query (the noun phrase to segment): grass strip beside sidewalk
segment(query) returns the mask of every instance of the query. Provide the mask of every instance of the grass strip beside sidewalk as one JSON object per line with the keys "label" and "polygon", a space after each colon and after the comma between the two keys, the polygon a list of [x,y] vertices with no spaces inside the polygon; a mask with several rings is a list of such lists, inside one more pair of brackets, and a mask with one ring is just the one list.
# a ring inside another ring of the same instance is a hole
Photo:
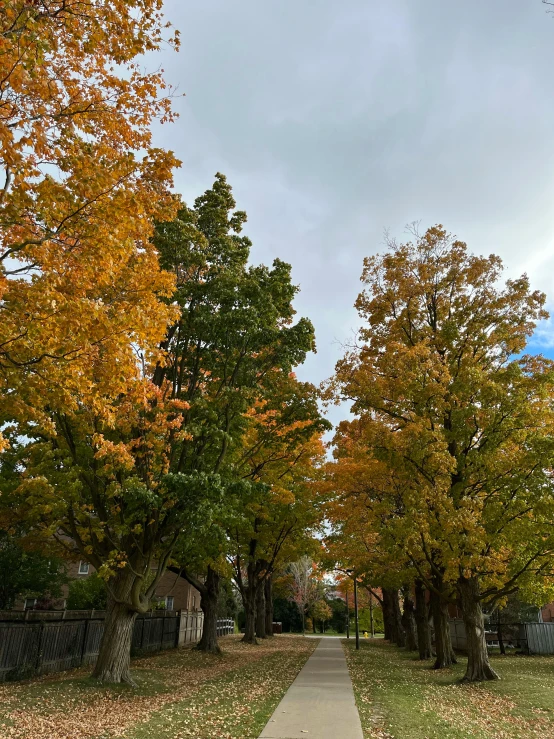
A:
{"label": "grass strip beside sidewalk", "polygon": [[446,670],[434,671],[430,668],[431,662],[420,662],[415,655],[380,641],[363,641],[359,652],[355,652],[354,645],[343,642],[365,737],[376,739],[536,739],[554,736],[554,657],[530,657],[517,655],[493,656],[494,667],[503,679],[495,682],[469,685],[459,682],[465,671],[465,658],[460,656],[458,665]]}
{"label": "grass strip beside sidewalk", "polygon": [[205,684],[191,697],[164,707],[153,715],[147,722],[125,734],[125,739],[184,739],[190,737],[197,739],[213,739],[217,737],[228,739],[257,739],[277,705],[305,662],[307,655],[305,650],[287,652],[279,652],[235,670]]}
{"label": "grass strip beside sidewalk", "polygon": [[84,669],[61,673],[25,682],[0,684],[0,739],[94,739],[180,737],[243,739],[257,735],[294,678],[317,645],[317,640],[282,636],[262,641],[256,646],[242,644],[238,635],[220,640],[224,653],[220,656],[206,655],[191,649],[171,650],[134,661],[132,669],[138,687],[134,689],[126,686],[100,686],[92,682]]}

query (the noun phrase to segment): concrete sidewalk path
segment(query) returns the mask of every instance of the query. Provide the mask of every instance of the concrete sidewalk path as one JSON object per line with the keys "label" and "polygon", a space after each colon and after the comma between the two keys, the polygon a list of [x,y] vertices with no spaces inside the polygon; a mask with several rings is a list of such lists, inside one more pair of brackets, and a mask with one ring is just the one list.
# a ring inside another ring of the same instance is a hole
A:
{"label": "concrete sidewalk path", "polygon": [[363,734],[344,654],[340,639],[328,639],[322,638],[319,644],[300,672],[280,703],[261,734],[259,739],[363,739]]}

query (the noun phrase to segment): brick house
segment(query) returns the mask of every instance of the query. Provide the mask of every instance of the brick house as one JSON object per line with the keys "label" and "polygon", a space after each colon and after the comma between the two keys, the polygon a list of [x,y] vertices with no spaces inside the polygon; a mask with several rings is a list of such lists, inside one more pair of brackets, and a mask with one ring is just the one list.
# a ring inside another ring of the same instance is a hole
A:
{"label": "brick house", "polygon": [[[200,593],[175,571],[166,570],[164,574],[157,585],[153,600],[165,606],[167,610],[179,610],[192,612],[200,610]],[[84,579],[88,577],[95,571],[94,567],[84,560],[76,560],[67,562],[67,574],[70,579]],[[37,598],[27,598],[18,601],[15,606],[15,610],[32,609],[37,605]],[[62,589],[62,598],[52,600],[52,610],[64,609],[69,587],[65,585]]]}

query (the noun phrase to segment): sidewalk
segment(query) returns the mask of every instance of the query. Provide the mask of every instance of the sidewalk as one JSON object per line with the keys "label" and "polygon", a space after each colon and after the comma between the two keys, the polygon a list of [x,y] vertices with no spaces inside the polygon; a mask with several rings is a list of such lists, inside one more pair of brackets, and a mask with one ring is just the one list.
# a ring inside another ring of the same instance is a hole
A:
{"label": "sidewalk", "polygon": [[330,739],[363,739],[363,734],[345,658],[340,639],[330,639],[322,638],[317,648],[302,669],[277,708],[261,734],[259,739]]}

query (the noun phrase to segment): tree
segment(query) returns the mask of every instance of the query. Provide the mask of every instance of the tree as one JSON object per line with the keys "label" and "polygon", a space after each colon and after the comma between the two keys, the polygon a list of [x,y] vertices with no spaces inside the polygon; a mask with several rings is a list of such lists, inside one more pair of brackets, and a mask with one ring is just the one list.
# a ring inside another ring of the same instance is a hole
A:
{"label": "tree", "polygon": [[314,484],[320,473],[324,456],[321,434],[328,426],[318,410],[316,389],[307,383],[300,383],[293,374],[277,373],[273,378],[267,399],[255,406],[249,414],[251,426],[237,464],[237,470],[247,484],[248,495],[243,498],[229,527],[229,539],[232,546],[231,557],[235,570],[235,580],[242,596],[246,615],[245,641],[254,643],[255,635],[264,639],[270,616],[265,602],[271,603],[271,575],[299,554],[314,547],[312,535],[321,523],[322,510],[317,501],[317,489]]}
{"label": "tree", "polygon": [[[271,268],[248,265],[251,241],[241,233],[247,214],[237,210],[231,187],[222,174],[217,174],[213,186],[196,200],[193,208],[181,204],[176,220],[158,225],[155,240],[164,267],[175,274],[177,288],[174,298],[180,309],[180,317],[168,329],[163,347],[167,357],[158,363],[154,373],[154,383],[170,382],[174,396],[188,405],[182,420],[187,438],[173,440],[170,467],[185,486],[188,477],[200,473],[219,476],[222,494],[204,501],[204,521],[182,529],[178,563],[203,594],[202,605],[205,613],[203,643],[211,650],[217,650],[215,611],[220,576],[225,572],[220,557],[227,555],[224,533],[228,531],[229,522],[238,520],[248,501],[266,488],[254,480],[248,464],[248,441],[244,441],[257,419],[252,416],[252,409],[264,404],[286,380],[294,366],[302,362],[314,345],[313,327],[307,319],[294,320],[295,313],[292,302],[298,289],[291,283],[290,266],[276,259]],[[290,407],[306,411],[300,399]],[[306,401],[305,406],[311,413],[315,401]],[[253,452],[267,441],[258,439]],[[203,583],[195,575],[205,575]],[[292,412],[288,405],[282,413]]]}
{"label": "tree", "polygon": [[122,390],[109,406],[100,401],[103,373],[118,371],[117,365],[96,368],[94,397],[74,391],[74,409],[63,413],[53,407],[42,424],[20,424],[19,432],[31,439],[21,459],[26,472],[18,490],[24,513],[35,527],[87,559],[106,580],[108,591],[108,614],[94,676],[105,682],[130,682],[130,639],[136,615],[148,609],[155,587],[176,550],[179,539],[204,536],[211,530],[226,495],[236,498],[237,477],[225,466],[227,452],[239,446],[248,421],[245,413],[262,391],[267,372],[289,372],[293,361],[301,361],[313,344],[313,328],[304,318],[294,324],[292,302],[296,289],[290,282],[290,267],[277,261],[272,269],[247,266],[249,241],[238,234],[246,215],[232,212],[234,200],[224,177],[218,174],[214,187],[196,200],[195,211],[182,207],[177,221],[159,225],[155,243],[164,267],[175,272],[178,319],[169,326],[159,352],[146,355],[142,366],[126,377]]}
{"label": "tree", "polygon": [[325,627],[325,622],[328,622],[332,618],[333,612],[328,603],[323,599],[319,599],[311,606],[310,612],[315,626],[315,621],[320,621],[322,633],[324,633]]}
{"label": "tree", "polygon": [[415,603],[410,591],[410,588],[406,587],[403,594],[403,609],[401,621],[406,637],[406,649],[409,651],[416,651],[418,648],[418,637],[415,613]]}
{"label": "tree", "polygon": [[321,596],[322,592],[320,580],[316,576],[312,559],[305,554],[298,560],[290,564],[289,569],[291,577],[289,597],[297,606],[302,618],[302,630],[304,633],[305,627],[304,622],[306,614],[310,608]]}
{"label": "tree", "polygon": [[198,568],[197,572],[205,572],[200,577],[187,570],[181,570],[183,576],[200,592],[201,600],[200,605],[204,615],[202,635],[197,647],[201,651],[218,655],[221,651],[218,643],[217,630],[218,607],[220,603],[222,577],[213,561]]}
{"label": "tree", "polygon": [[[31,525],[41,529],[47,538],[63,532],[62,544],[76,549],[111,578],[113,604],[120,603],[122,580],[130,580],[129,540],[145,532],[132,509],[155,473],[130,471],[138,459],[164,461],[158,444],[151,455],[141,447],[141,433],[158,442],[160,433],[149,422],[149,412],[161,421],[156,391],[140,373],[136,353],[142,352],[146,364],[153,361],[173,310],[166,300],[173,292],[173,277],[159,267],[157,250],[150,240],[155,220],[172,217],[176,204],[169,191],[175,157],[151,145],[151,121],[172,119],[170,99],[160,95],[165,86],[162,75],[141,73],[135,58],[164,44],[164,27],[159,0],[102,3],[8,0],[3,6],[0,35],[3,98],[1,132],[4,181],[0,197],[0,377],[2,391],[1,420],[17,422],[12,436],[33,440],[19,457],[25,476],[18,493]],[[124,609],[114,605],[109,611],[99,662],[106,665],[110,641],[118,646],[118,659],[98,675],[105,680],[129,679],[127,650],[133,618],[126,618],[124,633],[111,626],[114,614]],[[145,562],[161,547],[157,524],[147,519],[147,531],[154,534]],[[180,423],[178,410],[163,403],[168,427]],[[142,609],[149,595],[133,585],[133,602]],[[133,430],[120,413],[127,409],[139,428]],[[129,505],[118,506],[121,496],[133,498]],[[161,501],[150,498],[150,513]]]}
{"label": "tree", "polygon": [[553,363],[540,357],[522,355],[528,336],[532,334],[537,320],[544,317],[544,294],[531,291],[525,275],[498,287],[502,266],[498,257],[476,257],[468,254],[466,246],[437,225],[408,245],[391,243],[387,254],[366,259],[362,278],[366,286],[356,305],[366,324],[360,333],[361,345],[347,354],[337,367],[337,387],[341,396],[353,399],[353,409],[372,432],[371,454],[413,483],[403,486],[401,520],[405,523],[407,555],[429,589],[444,603],[452,589],[462,609],[468,641],[467,681],[497,678],[488,661],[481,604],[491,604],[521,587],[542,591],[550,587],[548,579],[554,542],[550,528],[554,499],[551,479]]}
{"label": "tree", "polygon": [[222,598],[226,593],[229,597],[229,581],[232,571],[226,560],[227,543],[220,523],[225,514],[225,505],[218,508],[212,507],[209,513],[211,524],[207,529],[204,522],[194,530],[185,527],[173,559],[178,565],[181,576],[200,592],[200,605],[204,615],[202,635],[197,647],[201,651],[217,654],[221,651],[218,643],[217,624]]}
{"label": "tree", "polygon": [[[154,119],[172,120],[171,101],[160,73],[142,73],[136,59],[147,51],[154,51],[167,41],[177,47],[178,37],[164,39],[165,24],[160,13],[161,0],[115,0],[109,3],[74,0],[4,0],[0,20],[0,167],[3,172],[0,196],[0,415],[39,421],[43,408],[75,408],[75,395],[96,394],[97,406],[105,393],[109,398],[124,390],[124,378],[135,371],[133,344],[148,349],[157,346],[171,311],[157,296],[171,294],[172,277],[160,270],[155,249],[149,240],[155,219],[170,218],[175,206],[169,192],[175,160],[173,154],[151,146],[151,124]],[[111,367],[99,377],[98,366]]]}
{"label": "tree", "polygon": [[334,462],[327,465],[325,485],[333,492],[327,507],[327,514],[332,527],[326,539],[328,566],[343,572],[351,572],[366,591],[381,604],[385,626],[385,638],[404,647],[406,637],[401,615],[399,589],[413,582],[414,570],[405,548],[405,536],[402,512],[402,492],[405,482],[396,471],[367,452],[373,441],[362,418],[340,423],[334,438]]}
{"label": "tree", "polygon": [[67,578],[64,564],[59,558],[46,556],[38,551],[26,550],[14,535],[14,531],[6,531],[0,530],[0,610],[8,610],[13,608],[17,597],[39,597],[48,596],[53,598],[61,596],[61,587],[67,582]]}
{"label": "tree", "polygon": [[[380,448],[382,443],[373,418],[367,416],[340,423],[334,438],[334,462],[328,465],[325,484],[333,493],[326,511],[333,528],[326,540],[330,566],[343,570],[354,569],[364,588],[371,591],[382,607],[386,639],[403,646],[407,630],[402,622],[399,598],[399,588],[414,585],[415,592],[419,571],[424,570],[430,578],[431,574],[423,554],[413,547],[413,524],[407,513],[406,502],[411,500],[414,479],[411,471],[398,465],[391,466],[387,459],[378,459],[370,450]],[[448,602],[436,594],[447,590],[443,581],[435,573],[434,580],[435,590],[432,595],[437,652],[435,668],[444,668],[455,662],[448,622]],[[418,607],[414,613],[421,637],[420,659],[431,657],[429,625],[424,589],[419,591]],[[375,590],[376,586],[381,588],[381,595]]]}
{"label": "tree", "polygon": [[218,618],[232,619],[236,621],[240,607],[240,596],[231,579],[225,578],[221,583],[217,612]]}
{"label": "tree", "polygon": [[302,632],[302,617],[295,603],[291,602],[289,598],[279,595],[274,598],[273,605],[274,617],[276,622],[281,622],[282,626],[283,632]]}
{"label": "tree", "polygon": [[93,674],[101,682],[132,682],[129,670],[131,636],[136,615],[149,609],[156,586],[168,563],[184,523],[202,525],[203,501],[212,497],[219,484],[217,479],[200,473],[187,479],[185,488],[180,477],[168,472],[172,440],[182,433],[184,404],[172,397],[168,383],[160,389],[146,380],[130,378],[127,391],[113,405],[110,422],[104,420],[104,409],[98,412],[81,398],[79,411],[63,414],[51,413],[51,426],[29,426],[25,436],[36,439],[22,448],[21,457],[24,473],[16,493],[19,498],[19,511],[35,532],[47,541],[54,539],[63,548],[91,563],[105,581],[108,592],[107,614],[99,654]]}
{"label": "tree", "polygon": [[[420,578],[416,578],[414,585],[415,605],[415,615],[417,634],[417,640],[419,656],[420,660],[425,660],[431,658],[433,653],[429,625],[429,615],[426,598],[427,591],[423,582]],[[449,653],[453,650],[449,649]]]}

